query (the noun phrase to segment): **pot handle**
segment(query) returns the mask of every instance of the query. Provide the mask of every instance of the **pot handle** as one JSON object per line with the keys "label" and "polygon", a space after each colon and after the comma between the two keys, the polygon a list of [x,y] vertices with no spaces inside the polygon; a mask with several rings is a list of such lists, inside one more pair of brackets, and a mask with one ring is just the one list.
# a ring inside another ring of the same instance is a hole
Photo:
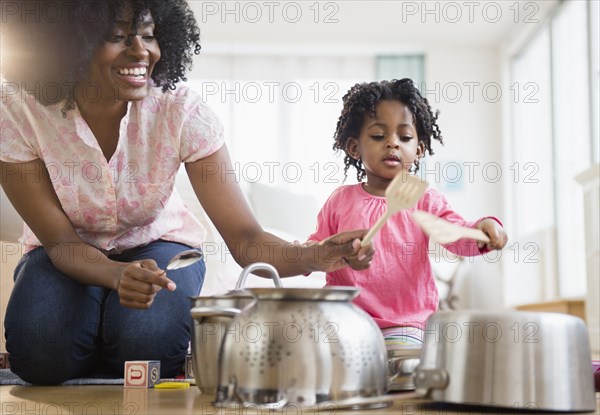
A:
{"label": "pot handle", "polygon": [[444,389],[448,386],[450,379],[448,372],[441,368],[426,369],[418,366],[415,371],[415,384],[416,388],[415,391],[423,396],[427,396],[432,389]]}
{"label": "pot handle", "polygon": [[228,307],[222,307],[215,306],[211,307],[193,307],[190,312],[192,318],[197,319],[208,317],[222,316],[225,317],[233,317],[241,312],[241,310],[236,308]]}
{"label": "pot handle", "polygon": [[388,383],[394,380],[400,376],[410,376],[414,374],[415,368],[420,364],[420,359],[416,358],[395,357],[388,359],[388,365],[390,372],[394,374],[388,379]]}
{"label": "pot handle", "polygon": [[268,272],[273,280],[275,287],[282,288],[281,280],[277,271],[272,265],[265,263],[259,262],[251,264],[244,268],[242,272],[236,285],[235,290],[239,290],[244,288],[246,280],[249,274],[257,270],[263,270]]}

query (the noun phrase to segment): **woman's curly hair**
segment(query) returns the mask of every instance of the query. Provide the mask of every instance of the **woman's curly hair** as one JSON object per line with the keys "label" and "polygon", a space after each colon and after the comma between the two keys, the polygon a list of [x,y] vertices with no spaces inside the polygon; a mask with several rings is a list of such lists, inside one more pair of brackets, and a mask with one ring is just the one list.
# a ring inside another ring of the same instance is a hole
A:
{"label": "woman's curly hair", "polygon": [[[334,140],[333,149],[345,152],[344,165],[344,173],[346,178],[349,167],[354,166],[357,171],[357,178],[360,183],[367,175],[361,160],[356,160],[347,153],[346,146],[349,138],[358,138],[366,116],[375,117],[377,104],[382,101],[398,101],[404,103],[412,113],[419,142],[423,142],[426,150],[432,156],[433,152],[431,147],[432,139],[436,139],[443,144],[443,140],[440,129],[436,122],[440,111],[433,112],[427,99],[423,97],[411,79],[405,79],[365,83],[357,83],[349,90],[343,98],[343,108],[337,124]],[[419,170],[417,164],[415,171]]]}
{"label": "woman's curly hair", "polygon": [[[163,90],[174,89],[177,83],[186,80],[186,71],[191,68],[193,56],[200,53],[200,31],[192,11],[185,0],[79,0],[75,2],[52,2],[58,9],[29,21],[20,14],[7,16],[2,33],[14,52],[10,62],[5,65],[9,72],[3,74],[7,80],[17,82],[34,94],[42,104],[47,105],[65,100],[73,100],[72,89],[66,87],[84,79],[95,49],[105,42],[118,17],[125,13],[135,27],[149,10],[155,24],[154,34],[161,50],[161,58],[156,64],[152,73],[154,84]],[[50,97],[42,93],[48,83],[59,84],[61,92]]]}

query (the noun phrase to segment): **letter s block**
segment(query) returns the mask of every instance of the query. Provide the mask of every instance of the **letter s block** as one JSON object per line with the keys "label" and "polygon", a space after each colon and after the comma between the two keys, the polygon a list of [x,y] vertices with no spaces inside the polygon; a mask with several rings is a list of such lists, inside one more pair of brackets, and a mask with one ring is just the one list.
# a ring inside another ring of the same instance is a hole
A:
{"label": "letter s block", "polygon": [[160,380],[160,361],[126,361],[125,363],[124,378],[124,386],[127,388],[153,388],[156,383]]}

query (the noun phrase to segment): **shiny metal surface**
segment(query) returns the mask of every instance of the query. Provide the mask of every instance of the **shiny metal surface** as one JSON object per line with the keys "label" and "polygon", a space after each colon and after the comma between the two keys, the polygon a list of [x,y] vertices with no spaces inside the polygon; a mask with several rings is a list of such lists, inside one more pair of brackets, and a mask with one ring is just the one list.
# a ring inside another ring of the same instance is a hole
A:
{"label": "shiny metal surface", "polygon": [[[258,299],[233,317],[228,327],[223,340],[219,363],[219,379],[215,404],[219,406],[253,405],[271,407],[311,407],[324,402],[381,397],[387,389],[385,344],[381,332],[372,318],[350,302],[357,293],[356,289],[338,289],[329,287],[323,290],[289,289],[249,289]],[[366,401],[364,405],[382,406],[381,402]]]}
{"label": "shiny metal surface", "polygon": [[381,333],[376,325],[368,315],[349,302],[341,302],[286,300],[259,300],[234,317],[224,338],[221,355],[217,401],[226,400],[231,388],[236,388],[235,396],[239,396],[239,390],[278,391],[278,395],[260,394],[241,397],[246,401],[256,404],[266,404],[283,400],[301,406],[318,404],[322,396],[326,400],[337,400],[352,397],[368,397],[382,395],[387,389],[385,345]]}
{"label": "shiny metal surface", "polygon": [[197,262],[201,259],[203,255],[201,250],[197,249],[192,249],[190,250],[182,251],[170,259],[166,267],[167,270],[175,270],[181,268],[186,267],[193,264]]}
{"label": "shiny metal surface", "polygon": [[437,402],[479,405],[510,408],[520,410],[577,411],[593,411],[595,407],[588,332],[582,319],[568,315],[551,313],[513,312],[452,311],[435,313],[427,322],[426,335],[420,364],[416,370],[415,382],[418,392]]}
{"label": "shiny metal surface", "polygon": [[345,287],[327,287],[315,289],[301,288],[285,288],[281,289],[275,288],[249,288],[247,289],[256,299],[273,300],[288,300],[325,301],[338,301],[347,302],[352,300],[359,294],[360,290],[356,288],[343,286]]}
{"label": "shiny metal surface", "polygon": [[192,359],[195,379],[198,387],[203,393],[215,394],[218,376],[218,363],[221,343],[233,315],[237,314],[256,299],[249,292],[244,290],[244,285],[248,275],[254,270],[261,269],[270,272],[276,286],[281,286],[280,280],[274,268],[267,264],[256,263],[245,268],[239,277],[236,289],[222,295],[192,298],[192,308],[190,312],[194,322],[192,338]]}
{"label": "shiny metal surface", "polygon": [[[407,401],[420,398],[419,394],[413,393],[391,394],[369,397],[354,397],[337,400],[327,400],[327,396],[322,395],[318,397],[319,404],[301,406],[283,399],[276,401],[266,398],[262,398],[259,396],[268,395],[276,396],[279,391],[261,391],[243,390],[241,396],[234,397],[232,396],[227,400],[213,403],[216,408],[226,409],[228,413],[246,414],[247,413],[273,413],[280,412],[298,414],[304,413],[327,414],[335,414],[340,410],[362,410],[381,409],[390,406],[397,401]],[[252,396],[251,400],[264,401],[273,401],[272,403],[264,404],[256,404],[250,403],[247,399],[244,403],[242,396]],[[409,404],[411,409],[415,404]]]}
{"label": "shiny metal surface", "polygon": [[260,270],[267,271],[274,283],[275,287],[279,288],[283,287],[278,273],[276,269],[272,265],[265,263],[255,263],[249,265],[245,267],[239,278],[235,288],[235,290],[240,290],[244,289],[246,280],[249,274],[255,271]]}
{"label": "shiny metal surface", "polygon": [[191,312],[194,322],[193,333],[191,341],[192,359],[194,375],[198,388],[204,393],[215,394],[218,376],[218,360],[222,339],[231,320],[231,316],[242,309],[253,301],[254,297],[242,295],[238,297],[219,296],[215,298],[207,297],[199,297],[192,299],[193,305]]}
{"label": "shiny metal surface", "polygon": [[416,368],[420,362],[421,345],[394,350],[388,350],[387,370],[388,382],[388,389],[392,391],[407,391],[415,389],[414,377]]}

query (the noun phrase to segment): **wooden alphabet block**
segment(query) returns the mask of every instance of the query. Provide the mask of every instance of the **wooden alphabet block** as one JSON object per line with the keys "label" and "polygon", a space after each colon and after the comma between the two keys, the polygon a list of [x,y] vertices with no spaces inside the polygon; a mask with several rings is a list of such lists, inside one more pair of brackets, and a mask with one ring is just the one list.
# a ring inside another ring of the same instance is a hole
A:
{"label": "wooden alphabet block", "polygon": [[160,380],[160,361],[125,361],[124,382],[124,386],[127,388],[153,388],[156,383]]}

